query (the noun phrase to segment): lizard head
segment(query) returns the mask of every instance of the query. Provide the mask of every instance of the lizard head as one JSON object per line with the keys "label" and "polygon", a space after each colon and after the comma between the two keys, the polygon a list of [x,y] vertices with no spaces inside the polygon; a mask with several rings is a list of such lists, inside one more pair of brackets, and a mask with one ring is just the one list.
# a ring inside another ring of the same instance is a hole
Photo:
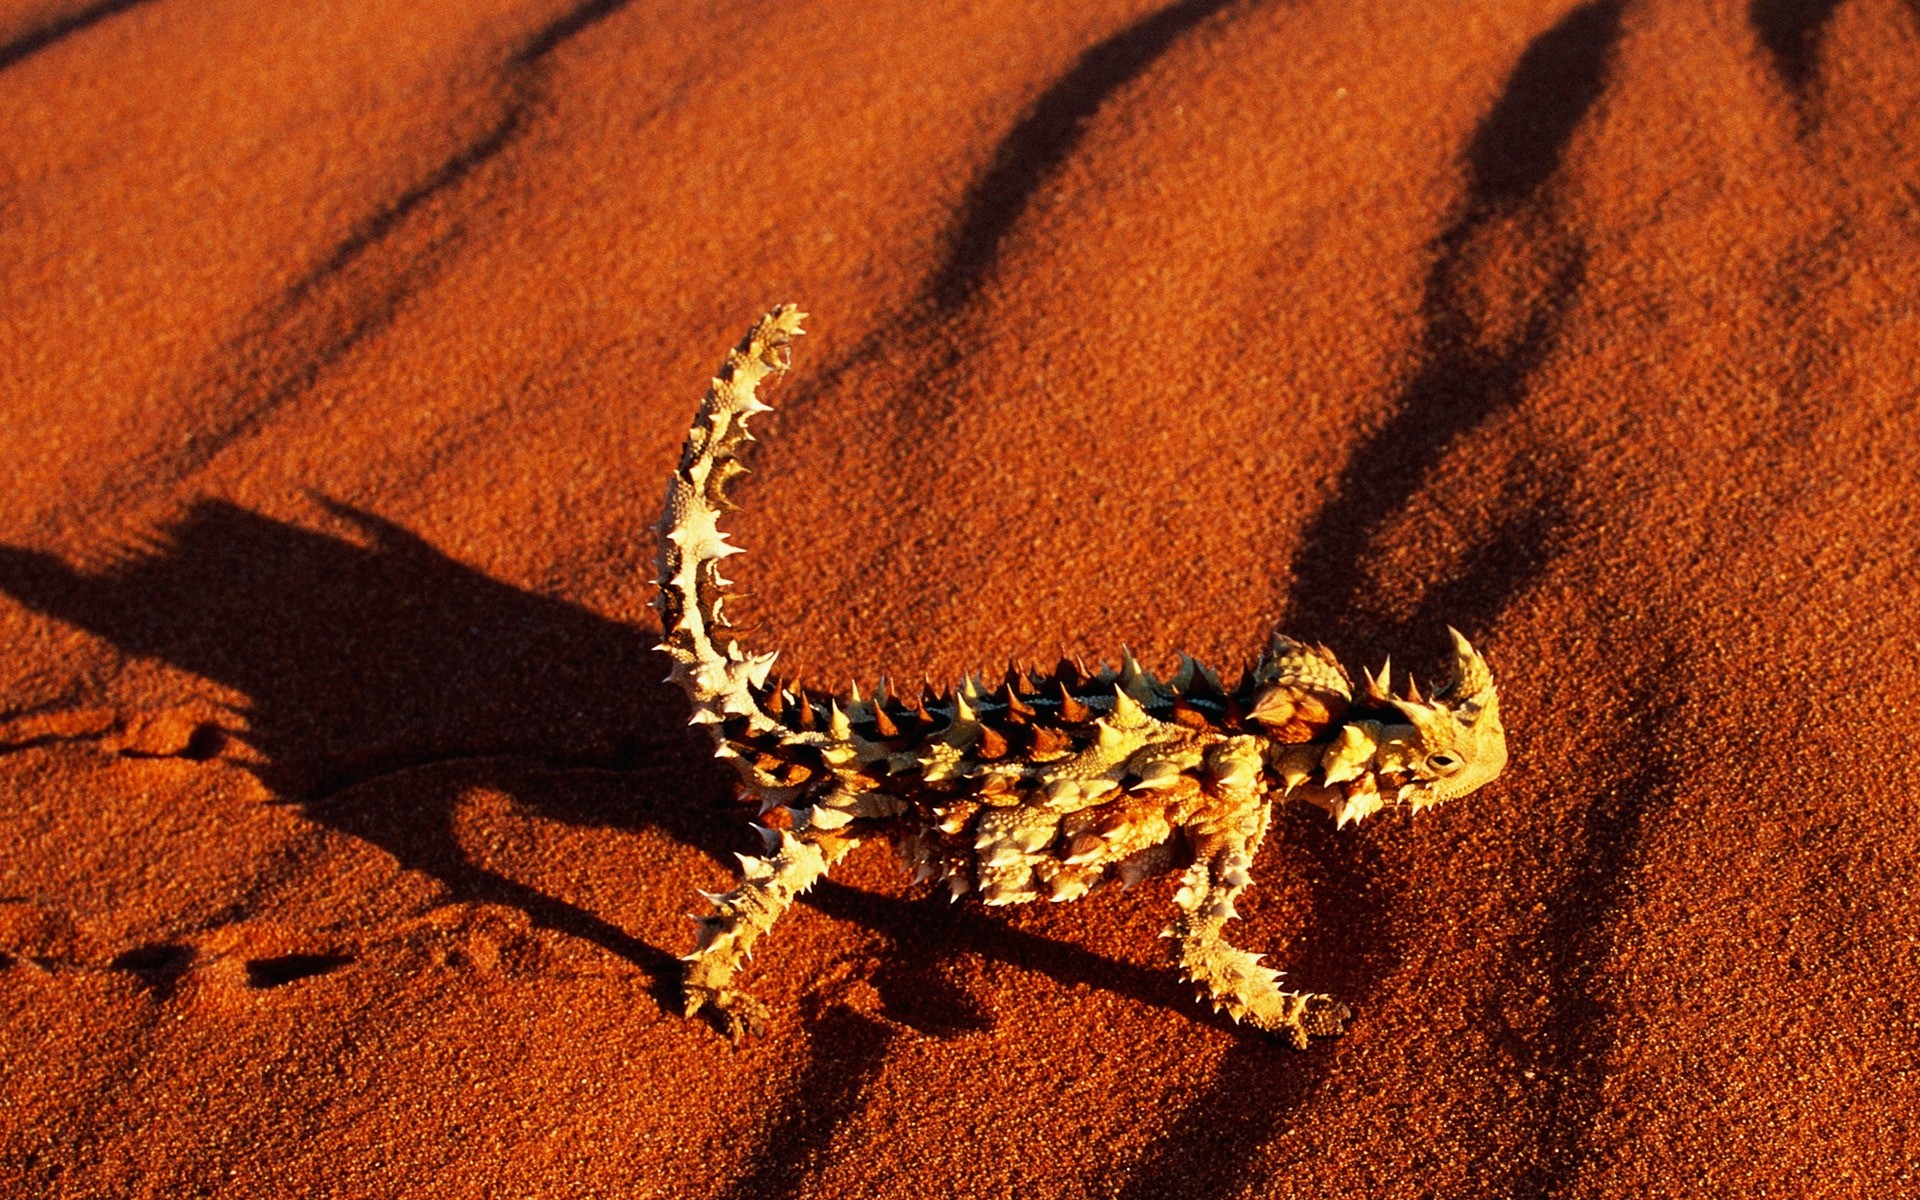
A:
{"label": "lizard head", "polygon": [[1495,685],[1488,665],[1458,630],[1450,630],[1454,651],[1450,680],[1425,702],[1416,696],[1390,701],[1404,717],[1412,732],[1397,739],[1399,746],[1382,746],[1381,759],[1392,761],[1408,780],[1399,790],[1399,801],[1418,809],[1469,794],[1499,776],[1507,762],[1507,749]]}

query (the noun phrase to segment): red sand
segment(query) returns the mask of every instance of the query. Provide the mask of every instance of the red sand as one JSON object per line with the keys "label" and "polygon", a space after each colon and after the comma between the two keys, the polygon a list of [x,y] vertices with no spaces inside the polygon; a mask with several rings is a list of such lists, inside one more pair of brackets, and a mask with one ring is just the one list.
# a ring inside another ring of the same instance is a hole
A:
{"label": "red sand", "polygon": [[[585,4],[15,0],[0,6],[0,645],[0,1194],[30,1196],[1280,1197],[1895,1196],[1920,1189],[1920,821],[1919,685],[1920,10],[1902,0],[1184,3]],[[751,839],[649,649],[649,526],[705,377],[754,315],[789,298],[816,313],[735,526],[755,633],[822,676],[951,674],[1011,657],[1192,651],[1232,667],[1278,622],[1360,661],[1433,666],[1453,622],[1496,664],[1515,753],[1506,779],[1433,815],[1336,832],[1316,812],[1283,810],[1237,939],[1356,1009],[1350,1034],[1300,1055],[1202,1013],[1157,962],[1168,887],[1005,913],[919,902],[878,847],[816,893],[760,955],[756,981],[783,1021],[739,1051],[668,1010],[690,902]]]}

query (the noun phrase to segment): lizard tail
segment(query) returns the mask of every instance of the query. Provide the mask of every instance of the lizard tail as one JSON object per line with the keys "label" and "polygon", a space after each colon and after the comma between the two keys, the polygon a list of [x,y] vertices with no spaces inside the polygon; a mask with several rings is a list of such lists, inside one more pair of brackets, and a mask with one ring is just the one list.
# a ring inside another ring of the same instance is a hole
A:
{"label": "lizard tail", "polygon": [[756,389],[768,375],[779,376],[788,368],[790,345],[806,315],[789,303],[762,316],[728,356],[706,394],[687,437],[678,466],[669,480],[659,527],[658,584],[661,593],[654,603],[661,615],[664,639],[657,647],[674,661],[668,679],[684,688],[693,705],[692,724],[708,724],[725,752],[718,723],[741,715],[756,732],[776,724],[761,708],[751,690],[763,687],[777,653],[747,654],[730,638],[723,651],[714,636],[729,625],[721,611],[729,582],[719,574],[720,560],[741,551],[717,528],[720,516],[738,510],[725,493],[730,481],[747,471],[738,456],[753,438],[746,425],[749,418],[771,407],[757,398]]}

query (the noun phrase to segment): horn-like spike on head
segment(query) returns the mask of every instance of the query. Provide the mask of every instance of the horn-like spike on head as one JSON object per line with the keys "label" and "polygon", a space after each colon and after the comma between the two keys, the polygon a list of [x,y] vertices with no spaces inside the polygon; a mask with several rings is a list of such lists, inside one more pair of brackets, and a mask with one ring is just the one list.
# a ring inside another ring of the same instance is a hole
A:
{"label": "horn-like spike on head", "polygon": [[1114,699],[1111,711],[1111,719],[1117,726],[1130,727],[1142,723],[1148,718],[1145,710],[1135,698],[1122,686],[1116,686],[1114,690]]}
{"label": "horn-like spike on head", "polygon": [[1450,679],[1442,692],[1450,698],[1464,698],[1476,696],[1492,687],[1493,683],[1491,672],[1484,660],[1474,649],[1466,637],[1453,627],[1448,628],[1454,652]]}
{"label": "horn-like spike on head", "polygon": [[1441,715],[1439,711],[1418,700],[1395,699],[1390,702],[1416,729],[1424,731],[1433,728]]}
{"label": "horn-like spike on head", "polygon": [[1420,691],[1416,677],[1409,673],[1405,699],[1415,704],[1424,704],[1425,700]]}

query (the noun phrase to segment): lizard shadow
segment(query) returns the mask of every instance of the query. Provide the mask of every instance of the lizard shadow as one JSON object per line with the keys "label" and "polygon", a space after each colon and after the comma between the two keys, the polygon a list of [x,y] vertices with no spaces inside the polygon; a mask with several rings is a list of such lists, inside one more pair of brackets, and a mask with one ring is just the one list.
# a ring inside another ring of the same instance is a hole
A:
{"label": "lizard shadow", "polygon": [[[173,753],[185,759],[230,758],[317,823],[367,842],[442,884],[453,901],[511,905],[538,925],[597,945],[647,972],[664,1007],[677,1007],[677,952],[648,942],[595,912],[475,860],[455,829],[463,798],[478,788],[498,790],[535,818],[587,829],[655,830],[732,868],[731,851],[758,847],[723,769],[687,723],[685,698],[667,683],[654,632],[492,578],[390,521],[343,504],[317,499],[331,530],[279,521],[220,499],[202,499],[144,543],[124,547],[106,563],[79,568],[51,554],[0,545],[0,590],[28,608],[90,631],[131,657],[150,658],[212,681],[242,698],[231,712],[204,718]],[[890,1013],[929,1032],[962,1032],[981,1023],[938,977],[947,940],[925,933],[929,918],[965,950],[1019,963],[1068,982],[1087,981],[1186,1011],[1171,981],[968,910],[940,917],[945,907],[828,883],[810,901],[831,915],[880,932],[903,946],[903,963],[883,966],[877,982]]]}
{"label": "lizard shadow", "polygon": [[[129,656],[151,658],[207,679],[245,697],[231,715],[208,719],[185,740],[182,758],[232,757],[316,822],[371,843],[444,884],[454,900],[512,905],[540,924],[596,943],[662,981],[673,979],[672,956],[585,910],[468,860],[454,834],[461,793],[418,769],[471,760],[464,785],[494,785],[525,800],[528,763],[625,772],[631,786],[598,791],[607,798],[585,806],[543,789],[531,806],[540,816],[593,827],[655,827],[718,858],[726,847],[722,781],[689,737],[643,631],[567,602],[522,590],[457,561],[392,522],[329,500],[319,502],[339,534],[271,519],[222,500],[201,500],[145,543],[120,548],[110,561],[89,570],[18,547],[0,547],[0,589],[27,607],[95,633]],[[400,772],[413,772],[405,789],[364,786]]]}

